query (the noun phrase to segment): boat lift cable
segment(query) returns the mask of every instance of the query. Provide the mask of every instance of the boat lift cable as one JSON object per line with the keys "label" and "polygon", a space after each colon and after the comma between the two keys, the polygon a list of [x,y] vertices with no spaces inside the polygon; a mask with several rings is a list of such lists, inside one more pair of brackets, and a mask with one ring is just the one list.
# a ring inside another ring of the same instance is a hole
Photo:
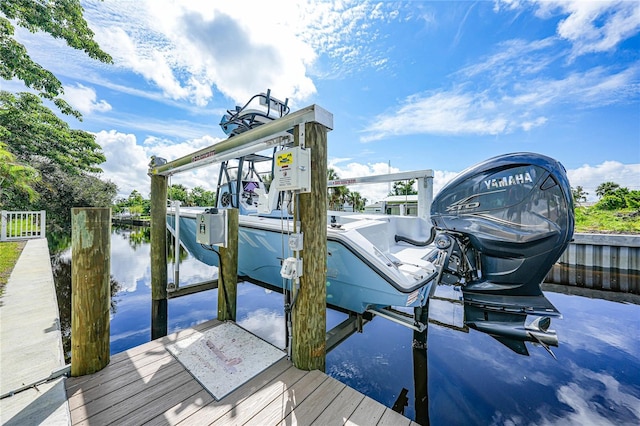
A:
{"label": "boat lift cable", "polygon": [[[299,204],[299,195],[296,191],[289,194],[290,198],[286,208],[286,217],[284,203],[287,198],[286,192],[282,192],[282,204],[280,205],[281,221],[281,231],[282,255],[283,261],[289,254],[286,248],[290,246],[284,243],[286,234],[287,239],[291,238],[292,230],[294,234],[298,232]],[[292,349],[293,331],[292,320],[293,310],[300,292],[300,277],[290,278],[286,278],[282,277],[284,300],[286,344],[287,355],[288,359],[292,359]],[[299,260],[299,251],[294,249],[294,257]],[[287,291],[286,280],[291,280],[291,285]],[[293,213],[293,224],[290,223],[291,213]]]}

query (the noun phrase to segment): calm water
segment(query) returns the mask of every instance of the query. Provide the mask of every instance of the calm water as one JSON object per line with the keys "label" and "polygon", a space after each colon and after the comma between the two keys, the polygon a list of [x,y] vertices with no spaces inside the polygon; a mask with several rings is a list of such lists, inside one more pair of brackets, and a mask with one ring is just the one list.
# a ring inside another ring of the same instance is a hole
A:
{"label": "calm water", "polygon": [[[603,425],[640,425],[640,296],[616,294],[623,302],[608,301],[612,294],[592,291],[579,296],[545,290],[546,297],[563,313],[563,319],[553,321],[552,326],[557,332],[560,342],[558,348],[552,348],[557,360],[540,347],[527,343],[530,356],[518,355],[489,336],[473,330],[465,333],[433,324],[429,324],[428,351],[412,349],[413,331],[379,318],[365,325],[364,333],[353,335],[327,355],[326,373],[391,408],[401,394],[406,394],[405,415],[424,424],[429,418],[431,425],[470,424],[518,425],[522,424]],[[113,230],[111,245],[112,291],[111,350],[114,354],[149,341],[151,334],[151,307],[148,229]],[[283,295],[248,283],[239,283],[237,323],[279,347],[284,347]],[[169,333],[215,318],[217,311],[217,290],[168,300],[168,325]],[[67,351],[69,347],[70,256],[67,250],[54,259],[54,272],[60,300],[61,320]],[[216,269],[185,256],[181,262],[181,284],[209,280]],[[343,313],[327,310],[327,327],[332,328],[347,317]]]}

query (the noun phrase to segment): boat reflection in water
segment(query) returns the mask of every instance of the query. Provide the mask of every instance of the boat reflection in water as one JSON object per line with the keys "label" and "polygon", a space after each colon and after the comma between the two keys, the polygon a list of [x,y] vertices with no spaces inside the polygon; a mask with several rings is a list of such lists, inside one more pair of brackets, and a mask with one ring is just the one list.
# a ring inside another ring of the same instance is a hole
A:
{"label": "boat reflection in water", "polygon": [[[543,346],[532,340],[521,339],[517,347],[526,347],[529,356],[522,355],[493,336],[464,324],[467,306],[446,301],[439,308],[439,320],[435,320],[435,306],[429,314],[428,333],[418,334],[393,323],[376,319],[365,326],[364,333],[353,335],[327,355],[327,373],[391,408],[397,401],[403,389],[407,389],[404,414],[421,424],[443,425],[452,424],[506,424],[633,425],[640,424],[640,313],[640,296],[544,284],[543,289],[545,297],[564,314],[562,319],[555,318],[553,326],[558,337],[557,346],[548,343],[556,358],[550,356]],[[463,320],[460,327],[450,326],[441,320],[448,315]],[[410,343],[421,335],[428,341],[428,349]],[[462,309],[463,314],[452,312],[451,308]]]}
{"label": "boat reflection in water", "polygon": [[[470,328],[488,334],[515,352],[522,355],[530,355],[525,342],[531,342],[544,348],[555,358],[550,346],[558,347],[558,337],[555,331],[549,328],[552,318],[545,316],[531,316],[521,310],[516,305],[513,310],[508,306],[504,306],[503,309],[495,309],[465,301],[462,290],[459,286],[438,285],[429,302],[429,322],[434,323],[460,331],[468,332]],[[551,306],[554,306],[543,296],[538,296]]]}

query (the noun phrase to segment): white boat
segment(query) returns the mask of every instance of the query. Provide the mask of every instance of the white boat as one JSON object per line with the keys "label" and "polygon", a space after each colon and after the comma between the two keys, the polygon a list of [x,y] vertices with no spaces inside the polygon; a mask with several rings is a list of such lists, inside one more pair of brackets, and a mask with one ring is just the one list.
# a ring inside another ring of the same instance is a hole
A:
{"label": "white boat", "polygon": [[[566,248],[573,235],[574,219],[570,187],[564,168],[554,159],[534,153],[515,153],[492,158],[462,172],[433,199],[429,221],[422,217],[350,213],[329,211],[327,215],[327,305],[356,314],[372,313],[398,319],[398,313],[387,308],[424,308],[438,285],[459,288],[461,303],[492,314],[475,315],[469,325],[487,333],[541,342],[540,334],[550,333],[547,321],[536,321],[536,334],[520,326],[515,332],[511,318],[500,323],[503,315],[516,315],[524,320],[525,316],[547,317],[560,314],[540,291],[540,283]],[[240,212],[238,270],[239,277],[285,290],[291,290],[293,280],[282,277],[282,262],[293,255],[286,239],[293,229],[286,192],[279,193],[279,205],[268,214],[260,214],[259,197],[268,191],[259,170],[272,170],[265,166],[273,157],[251,154],[222,162],[217,189],[217,207],[180,208],[180,239],[193,256],[210,265],[218,265],[218,257],[213,246],[204,246],[196,241],[196,217],[213,209],[237,208]],[[242,108],[238,108],[222,121],[231,136],[250,128],[243,125]],[[262,104],[277,106],[274,118],[286,113],[286,102],[275,101],[267,94]],[[420,331],[426,326],[413,317],[408,323]],[[258,121],[252,109],[248,120],[260,125],[264,122],[264,113]],[[175,228],[175,214],[168,212],[168,225]]]}

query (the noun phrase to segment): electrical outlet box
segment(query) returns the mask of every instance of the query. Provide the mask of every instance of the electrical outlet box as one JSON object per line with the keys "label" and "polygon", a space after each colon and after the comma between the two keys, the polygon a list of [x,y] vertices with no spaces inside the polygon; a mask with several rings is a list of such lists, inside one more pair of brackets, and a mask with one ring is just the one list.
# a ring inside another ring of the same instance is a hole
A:
{"label": "electrical outlet box", "polygon": [[303,272],[303,263],[302,259],[298,259],[293,257],[288,258],[284,259],[282,265],[280,273],[283,278],[288,279],[295,279],[301,277]]}
{"label": "electrical outlet box", "polygon": [[213,213],[196,214],[196,242],[205,245],[214,245],[223,247],[227,247],[227,230],[228,228],[227,213],[226,209],[221,209]]}
{"label": "electrical outlet box", "polygon": [[300,147],[294,147],[276,152],[274,176],[272,184],[275,185],[277,190],[282,191],[298,191],[304,193],[311,192],[311,168],[310,149],[303,149]]}
{"label": "electrical outlet box", "polygon": [[288,244],[290,250],[293,251],[301,251],[303,248],[303,234],[301,233],[293,233],[289,235]]}

